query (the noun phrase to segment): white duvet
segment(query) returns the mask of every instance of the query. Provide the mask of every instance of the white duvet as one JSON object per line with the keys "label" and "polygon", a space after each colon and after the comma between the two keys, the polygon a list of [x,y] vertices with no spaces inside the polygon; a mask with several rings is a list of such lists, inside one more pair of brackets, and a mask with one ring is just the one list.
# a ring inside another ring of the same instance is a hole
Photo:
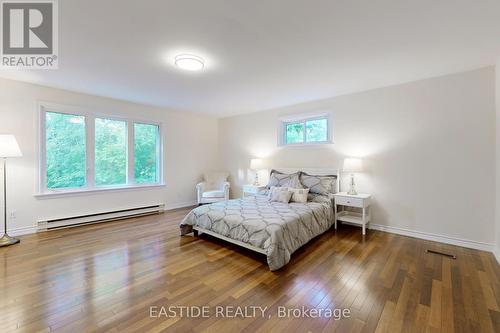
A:
{"label": "white duvet", "polygon": [[268,201],[267,196],[259,195],[242,199],[230,200],[202,206],[193,209],[181,222],[181,236],[192,232],[192,226],[198,226],[229,238],[243,242],[265,250],[270,270],[276,270],[287,264],[290,260],[292,253],[313,238],[323,233],[331,227],[334,221],[332,200],[325,196],[310,194],[308,203],[281,203]]}

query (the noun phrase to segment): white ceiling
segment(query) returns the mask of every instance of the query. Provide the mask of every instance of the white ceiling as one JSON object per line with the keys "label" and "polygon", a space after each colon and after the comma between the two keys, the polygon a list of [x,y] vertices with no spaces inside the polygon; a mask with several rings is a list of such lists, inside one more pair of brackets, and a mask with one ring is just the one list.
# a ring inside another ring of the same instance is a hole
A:
{"label": "white ceiling", "polygon": [[[166,0],[59,0],[60,33],[60,63],[58,71],[0,71],[0,76],[146,104],[223,116],[256,111],[426,78],[492,65],[500,54],[500,0],[364,0]],[[206,69],[201,72],[184,72],[172,66],[173,56],[184,51],[205,57]]]}

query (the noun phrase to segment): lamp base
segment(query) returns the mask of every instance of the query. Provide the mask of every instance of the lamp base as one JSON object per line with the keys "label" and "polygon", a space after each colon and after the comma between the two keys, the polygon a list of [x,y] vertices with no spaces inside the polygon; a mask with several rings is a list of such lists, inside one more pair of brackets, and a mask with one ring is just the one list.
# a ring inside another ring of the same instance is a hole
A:
{"label": "lamp base", "polygon": [[255,177],[254,181],[252,185],[257,186],[259,186],[258,172],[256,169]]}
{"label": "lamp base", "polygon": [[351,174],[351,179],[349,192],[348,190],[347,194],[350,195],[356,195],[358,194],[356,190],[355,191],[355,187],[354,174]]}
{"label": "lamp base", "polygon": [[9,236],[10,235],[4,234],[2,238],[0,238],[0,247],[3,247],[12,245],[20,242],[20,240]]}
{"label": "lamp base", "polygon": [[358,194],[356,190],[352,188],[347,192],[347,194],[352,195],[356,195]]}

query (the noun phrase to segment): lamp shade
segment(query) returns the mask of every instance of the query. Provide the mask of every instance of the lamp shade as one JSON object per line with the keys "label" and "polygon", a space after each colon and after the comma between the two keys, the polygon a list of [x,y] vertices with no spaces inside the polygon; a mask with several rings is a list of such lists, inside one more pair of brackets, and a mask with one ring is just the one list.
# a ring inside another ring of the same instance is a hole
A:
{"label": "lamp shade", "polygon": [[13,157],[20,157],[23,155],[22,154],[16,139],[14,135],[2,134],[0,134],[0,158]]}
{"label": "lamp shade", "polygon": [[250,164],[250,169],[254,170],[263,169],[264,167],[264,161],[261,159],[257,159],[251,159]]}
{"label": "lamp shade", "polygon": [[362,164],[362,160],[358,158],[345,158],[344,160],[343,171],[346,172],[352,172],[350,173],[358,172],[362,172],[363,170]]}

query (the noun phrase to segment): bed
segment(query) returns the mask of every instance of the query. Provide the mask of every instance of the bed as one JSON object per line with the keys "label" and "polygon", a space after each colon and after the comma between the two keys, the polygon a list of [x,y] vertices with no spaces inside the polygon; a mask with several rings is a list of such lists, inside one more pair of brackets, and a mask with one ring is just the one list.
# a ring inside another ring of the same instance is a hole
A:
{"label": "bed", "polygon": [[[317,169],[304,170],[308,176],[327,177],[335,177],[335,184],[329,192],[309,193],[307,202],[303,203],[293,202],[289,203],[269,202],[267,195],[267,191],[253,196],[225,201],[201,206],[194,209],[180,222],[181,236],[192,232],[196,235],[201,232],[266,255],[269,268],[273,271],[282,267],[289,262],[293,253],[313,238],[323,233],[336,224],[333,197],[333,193],[338,192],[339,180],[337,171]],[[296,173],[291,169],[280,169],[275,171],[284,174]]]}

